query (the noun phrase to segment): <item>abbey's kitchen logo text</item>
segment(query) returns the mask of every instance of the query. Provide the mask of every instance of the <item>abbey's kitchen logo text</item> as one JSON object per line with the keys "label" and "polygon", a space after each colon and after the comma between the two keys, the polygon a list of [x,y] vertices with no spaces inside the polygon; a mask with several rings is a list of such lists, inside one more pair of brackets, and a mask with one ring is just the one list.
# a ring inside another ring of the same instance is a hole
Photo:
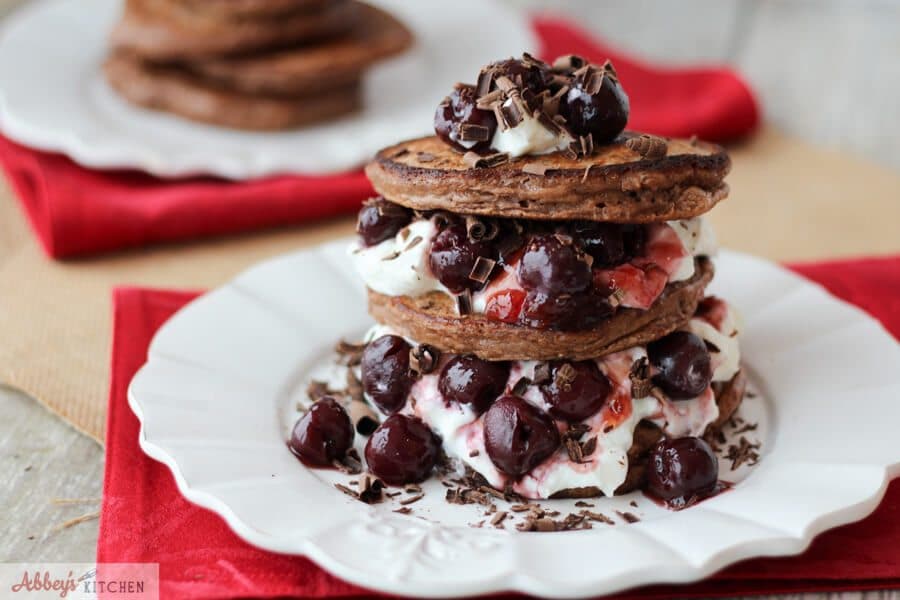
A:
{"label": "abbey's kitchen logo text", "polygon": [[72,600],[104,599],[127,600],[159,600],[159,586],[158,565],[151,563],[46,563],[42,564],[18,563],[0,563],[0,597],[8,597],[18,600],[32,599],[39,600],[49,599]]}

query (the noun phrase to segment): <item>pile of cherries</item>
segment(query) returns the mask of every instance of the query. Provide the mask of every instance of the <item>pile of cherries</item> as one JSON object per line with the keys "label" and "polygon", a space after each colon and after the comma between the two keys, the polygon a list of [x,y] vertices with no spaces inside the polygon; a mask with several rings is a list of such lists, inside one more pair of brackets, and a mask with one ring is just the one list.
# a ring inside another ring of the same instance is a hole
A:
{"label": "pile of cherries", "polygon": [[[497,469],[514,479],[522,476],[554,454],[562,444],[557,422],[579,423],[601,410],[612,392],[612,384],[593,361],[550,361],[542,378],[534,382],[548,405],[547,413],[515,394],[509,384],[511,365],[507,362],[486,361],[470,355],[449,355],[438,362],[437,385],[444,402],[468,405],[477,415],[483,415],[485,450]],[[416,377],[410,366],[411,346],[400,336],[384,335],[368,343],[360,360],[363,392],[388,417],[372,434],[364,450],[369,470],[388,484],[399,485],[426,480],[439,458],[441,441],[421,419],[398,412],[404,407]],[[717,462],[706,444],[695,437],[663,441],[650,452],[647,490],[674,505],[706,493],[717,480]],[[688,332],[676,332],[652,344],[649,351],[654,381],[676,400],[695,396],[704,390],[711,380],[709,354],[700,338]],[[342,459],[353,445],[354,430],[347,412],[330,396],[318,401],[297,423],[288,446],[307,465],[325,468]]]}
{"label": "pile of cherries", "polygon": [[[578,77],[576,73],[588,63],[578,57],[561,57],[552,66],[529,56],[518,59],[511,58],[493,63],[482,69],[481,78],[490,73],[492,81],[485,94],[497,90],[496,79],[506,77],[518,86],[529,108],[540,109],[543,104],[543,96],[558,97],[557,115],[564,119],[563,125],[574,137],[591,135],[595,144],[612,142],[626,128],[629,112],[629,101],[611,65],[591,66],[602,78],[599,88],[592,84],[590,78]],[[434,118],[434,128],[438,137],[456,150],[486,153],[492,151],[491,142],[498,126],[494,111],[478,107],[478,93],[474,85],[458,84],[451,94],[443,100],[436,110]],[[463,140],[462,126],[475,126],[487,132],[478,140]]]}
{"label": "pile of cherries", "polygon": [[[491,238],[472,238],[463,217],[447,213],[427,214],[441,226],[429,249],[429,266],[434,276],[453,293],[475,292],[481,289],[507,265],[516,265],[516,277],[521,288],[505,293],[501,303],[489,300],[487,314],[491,319],[545,329],[570,330],[588,329],[614,313],[608,301],[610,290],[595,281],[594,270],[611,268],[631,260],[644,252],[646,232],[644,226],[581,221],[564,222],[496,220]],[[379,197],[368,202],[359,213],[357,230],[364,244],[371,246],[393,237],[415,217],[412,211]],[[497,264],[485,282],[470,277],[479,258],[489,259]]]}

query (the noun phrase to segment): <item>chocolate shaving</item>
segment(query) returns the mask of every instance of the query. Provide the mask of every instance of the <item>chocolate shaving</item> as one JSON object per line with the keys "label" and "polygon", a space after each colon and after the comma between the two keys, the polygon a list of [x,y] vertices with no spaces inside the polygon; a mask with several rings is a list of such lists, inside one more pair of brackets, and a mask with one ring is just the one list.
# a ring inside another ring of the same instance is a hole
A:
{"label": "chocolate shaving", "polygon": [[425,344],[421,344],[410,350],[410,368],[417,373],[424,375],[431,373],[437,365],[440,357],[440,351],[433,346]]}
{"label": "chocolate shaving", "polygon": [[499,107],[499,111],[502,116],[503,123],[509,128],[513,128],[517,126],[523,121],[526,107],[520,96],[518,97],[512,97],[506,102],[502,103]]}
{"label": "chocolate shaving", "polygon": [[635,523],[641,520],[635,515],[629,512],[623,512],[617,510],[616,513],[618,515],[628,523]]}
{"label": "chocolate shaving", "polygon": [[324,397],[334,394],[334,391],[329,389],[326,383],[321,381],[313,380],[308,383],[306,394],[314,403]]}
{"label": "chocolate shaving", "polygon": [[469,452],[469,457],[475,457],[479,455],[480,453],[481,452],[477,449],[474,449]]}
{"label": "chocolate shaving", "polygon": [[531,509],[531,505],[527,504],[515,504],[510,506],[510,510],[517,513],[529,511]]}
{"label": "chocolate shaving", "polygon": [[489,278],[497,263],[494,260],[479,256],[471,269],[468,278],[479,283],[485,283]]}
{"label": "chocolate shaving", "polygon": [[571,462],[578,464],[583,464],[583,457],[581,445],[576,441],[570,438],[565,438],[563,442]]}
{"label": "chocolate shaving", "polygon": [[424,498],[424,494],[419,494],[406,498],[400,501],[399,504],[403,505],[407,505],[412,504],[419,501]]}
{"label": "chocolate shaving", "polygon": [[645,159],[652,160],[661,158],[667,155],[668,144],[666,140],[657,136],[643,134],[637,137],[630,138],[625,142],[625,146]]}
{"label": "chocolate shaving", "polygon": [[472,291],[467,290],[456,296],[458,314],[462,316],[471,314],[473,310],[471,292]]}
{"label": "chocolate shaving", "polygon": [[551,379],[551,374],[550,363],[541,361],[535,365],[533,373],[533,383],[536,385],[541,385],[550,381]]}
{"label": "chocolate shaving", "polygon": [[466,166],[470,168],[489,168],[503,163],[509,161],[509,155],[505,153],[496,153],[484,156],[482,156],[474,152],[470,151],[463,154],[463,161]]}
{"label": "chocolate shaving", "polygon": [[491,69],[482,69],[478,77],[475,88],[475,94],[476,98],[481,98],[490,91],[493,80],[494,71]]}
{"label": "chocolate shaving", "polygon": [[462,141],[470,141],[479,142],[488,141],[490,138],[490,131],[488,127],[482,125],[467,123],[460,124],[459,133],[459,139]]}
{"label": "chocolate shaving", "polygon": [[554,62],[552,66],[554,70],[570,71],[582,68],[586,63],[585,59],[577,55],[564,55],[557,58]]}
{"label": "chocolate shaving", "polygon": [[495,90],[478,97],[476,101],[476,108],[483,110],[492,110],[503,100],[504,94],[501,90]]}
{"label": "chocolate shaving", "polygon": [[575,502],[575,506],[578,507],[594,507],[595,505],[591,503],[584,501],[579,500]]}
{"label": "chocolate shaving", "polygon": [[589,156],[593,153],[594,149],[592,134],[588,134],[587,136],[580,136],[575,139],[569,144],[567,153],[574,158],[584,157]]}
{"label": "chocolate shaving", "polygon": [[366,475],[359,480],[359,500],[365,503],[370,504],[381,502],[383,498],[383,492],[385,485],[380,479]]}
{"label": "chocolate shaving", "polygon": [[526,391],[528,386],[532,384],[531,380],[526,377],[520,377],[513,386],[511,390],[512,394],[518,396],[522,396]]}
{"label": "chocolate shaving", "polygon": [[404,506],[397,509],[393,510],[393,512],[406,515],[411,513],[412,509],[409,507]]}
{"label": "chocolate shaving", "polygon": [[570,438],[576,441],[580,440],[581,437],[591,429],[587,424],[583,423],[578,423],[574,424],[571,424],[567,430],[561,435],[565,439]]}
{"label": "chocolate shaving", "polygon": [[632,398],[643,398],[651,393],[652,383],[650,373],[650,365],[647,357],[642,357],[633,363],[629,374],[629,378],[631,382],[632,394]]}
{"label": "chocolate shaving", "polygon": [[508,514],[506,511],[501,511],[494,514],[490,521],[491,525],[497,528],[502,528],[502,523],[506,518]]}
{"label": "chocolate shaving", "polygon": [[400,252],[395,250],[381,259],[383,261],[389,261],[394,260],[399,257],[401,253]]}
{"label": "chocolate shaving", "polygon": [[725,458],[732,461],[730,467],[733,472],[746,462],[749,466],[753,466],[758,463],[760,456],[757,451],[761,446],[760,442],[750,443],[745,436],[741,436],[737,445],[732,444],[728,448]]}
{"label": "chocolate shaving", "polygon": [[522,165],[521,170],[524,173],[536,175],[541,176],[545,176],[550,169],[549,165],[545,163],[533,162],[529,162]]}
{"label": "chocolate shaving", "polygon": [[423,241],[423,237],[418,235],[417,235],[408,243],[404,249],[404,251],[407,251],[411,249]]}
{"label": "chocolate shaving", "polygon": [[340,356],[340,363],[348,366],[355,366],[360,364],[362,356],[366,346],[366,344],[355,344],[340,340],[334,349]]}
{"label": "chocolate shaving", "polygon": [[581,446],[581,450],[582,456],[589,456],[593,454],[596,449],[597,445],[597,437],[595,436],[590,438],[585,442]]}
{"label": "chocolate shaving", "polygon": [[[614,525],[615,523],[612,519],[601,513],[591,511],[587,510],[583,510],[578,513],[584,517],[593,521],[600,522],[610,525]],[[576,506],[578,505],[576,502]]]}

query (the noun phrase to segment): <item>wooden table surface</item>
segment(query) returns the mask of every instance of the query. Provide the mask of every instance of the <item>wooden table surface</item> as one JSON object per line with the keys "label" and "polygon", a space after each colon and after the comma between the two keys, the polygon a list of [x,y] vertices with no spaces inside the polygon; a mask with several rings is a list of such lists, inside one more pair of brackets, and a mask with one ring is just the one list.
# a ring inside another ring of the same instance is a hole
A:
{"label": "wooden table surface", "polygon": [[[900,88],[900,3],[889,0],[692,0],[673,3],[665,0],[593,1],[506,0],[511,4],[532,11],[550,8],[559,13],[575,15],[585,27],[638,56],[667,64],[730,62],[743,72],[758,92],[768,120],[786,132],[814,143],[846,151],[900,171],[900,110],[896,109]],[[101,492],[103,451],[93,440],[79,434],[22,393],[0,386],[0,477],[6,484],[0,488],[0,561],[93,561],[97,534],[95,517]],[[892,592],[872,592],[848,597],[900,597]],[[0,14],[9,9],[17,0],[0,0]],[[77,525],[64,526],[80,516],[86,519]]]}

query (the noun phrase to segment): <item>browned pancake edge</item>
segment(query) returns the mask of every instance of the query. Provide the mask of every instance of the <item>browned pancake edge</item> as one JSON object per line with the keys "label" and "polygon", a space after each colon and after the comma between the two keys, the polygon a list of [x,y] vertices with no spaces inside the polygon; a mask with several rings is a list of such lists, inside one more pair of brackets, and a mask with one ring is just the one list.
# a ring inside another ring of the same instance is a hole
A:
{"label": "browned pancake edge", "polygon": [[[672,139],[668,141],[668,155],[658,159],[645,159],[625,145],[626,140],[639,134],[627,131],[611,144],[598,147],[591,156],[573,159],[560,152],[539,156],[521,157],[493,167],[469,168],[460,154],[433,136],[403,142],[381,150],[366,168],[366,173],[377,192],[393,202],[418,210],[445,210],[457,213],[504,217],[562,220],[580,219],[627,223],[643,223],[696,217],[708,211],[728,195],[728,186],[723,181],[732,164],[724,149],[714,144],[690,140]],[[547,169],[542,175],[529,172],[535,164]]]}

